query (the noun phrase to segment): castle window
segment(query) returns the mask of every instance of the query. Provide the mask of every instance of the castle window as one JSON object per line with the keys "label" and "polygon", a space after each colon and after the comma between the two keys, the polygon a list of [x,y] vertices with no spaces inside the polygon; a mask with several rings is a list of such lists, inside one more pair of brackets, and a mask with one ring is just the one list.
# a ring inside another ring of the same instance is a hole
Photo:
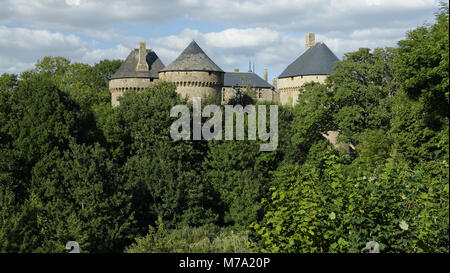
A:
{"label": "castle window", "polygon": [[291,77],[291,80],[295,79],[293,78],[295,77]]}
{"label": "castle window", "polygon": [[211,75],[211,72],[208,72],[209,75]]}

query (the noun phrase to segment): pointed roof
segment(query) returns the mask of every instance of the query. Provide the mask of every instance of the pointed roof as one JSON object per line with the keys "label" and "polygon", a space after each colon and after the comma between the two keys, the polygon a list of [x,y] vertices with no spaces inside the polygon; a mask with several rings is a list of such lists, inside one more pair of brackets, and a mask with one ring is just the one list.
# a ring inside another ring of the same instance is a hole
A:
{"label": "pointed roof", "polygon": [[305,52],[292,63],[280,74],[279,78],[291,77],[295,76],[308,75],[327,75],[333,73],[333,69],[335,62],[339,60],[329,48],[325,44],[320,42],[316,44]]}
{"label": "pointed roof", "polygon": [[225,72],[224,79],[224,86],[227,87],[232,87],[237,86],[244,87],[249,86],[255,88],[273,88],[272,86],[263,79],[256,74],[252,72]]}
{"label": "pointed roof", "polygon": [[158,78],[158,72],[165,67],[164,65],[155,52],[150,49],[146,49],[147,52],[146,59],[149,69],[148,71],[136,71],[137,64],[139,59],[139,49],[133,49],[130,53],[124,62],[118,70],[112,75],[111,79],[130,78]]}
{"label": "pointed roof", "polygon": [[204,52],[194,40],[184,49],[184,50],[173,62],[160,71],[214,71],[223,72],[223,70],[214,63]]}

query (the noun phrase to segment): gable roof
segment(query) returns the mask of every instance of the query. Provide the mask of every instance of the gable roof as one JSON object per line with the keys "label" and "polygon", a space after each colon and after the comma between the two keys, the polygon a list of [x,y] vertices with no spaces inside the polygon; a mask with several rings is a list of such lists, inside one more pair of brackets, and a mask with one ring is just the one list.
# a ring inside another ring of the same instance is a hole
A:
{"label": "gable roof", "polygon": [[146,49],[147,53],[146,59],[149,69],[148,71],[136,71],[136,69],[139,57],[139,49],[133,49],[130,53],[124,62],[116,72],[112,75],[111,79],[128,78],[158,78],[158,72],[165,67],[164,65],[155,52],[150,49]]}
{"label": "gable roof", "polygon": [[204,52],[195,41],[192,41],[184,50],[173,62],[160,71],[213,71],[223,72],[223,70],[214,63]]}
{"label": "gable roof", "polygon": [[279,78],[283,78],[288,77],[304,75],[327,75],[333,73],[333,67],[336,61],[340,61],[329,48],[323,43],[317,43],[305,52],[293,62],[280,74]]}
{"label": "gable roof", "polygon": [[242,87],[250,86],[256,88],[273,88],[272,86],[256,74],[252,72],[225,72],[224,79],[224,86],[227,87],[239,86]]}

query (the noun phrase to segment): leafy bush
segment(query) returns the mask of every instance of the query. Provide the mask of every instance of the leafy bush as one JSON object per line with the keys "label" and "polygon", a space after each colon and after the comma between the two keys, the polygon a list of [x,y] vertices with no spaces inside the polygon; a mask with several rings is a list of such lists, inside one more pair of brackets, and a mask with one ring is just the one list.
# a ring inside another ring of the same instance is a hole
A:
{"label": "leafy bush", "polygon": [[343,175],[345,167],[335,155],[330,154],[322,159],[322,168],[307,163],[301,167],[295,166],[285,166],[276,173],[276,187],[272,187],[272,197],[268,200],[263,200],[266,212],[264,221],[260,224],[254,223],[252,226],[262,241],[254,246],[254,251],[273,252],[363,252],[367,242],[372,241],[378,242],[382,251],[387,252],[449,252],[448,237],[449,227],[448,162],[437,163],[432,172],[421,169],[410,169],[407,165],[390,160],[371,174],[354,178]]}
{"label": "leafy bush", "polygon": [[167,230],[161,218],[156,221],[157,229],[149,225],[149,231],[147,235],[143,237],[136,237],[136,242],[125,250],[129,253],[178,253],[182,252],[193,253],[239,253],[250,252],[248,246],[248,237],[247,233],[242,231],[238,232],[234,232],[211,224],[198,227],[194,227],[184,226],[177,229]]}

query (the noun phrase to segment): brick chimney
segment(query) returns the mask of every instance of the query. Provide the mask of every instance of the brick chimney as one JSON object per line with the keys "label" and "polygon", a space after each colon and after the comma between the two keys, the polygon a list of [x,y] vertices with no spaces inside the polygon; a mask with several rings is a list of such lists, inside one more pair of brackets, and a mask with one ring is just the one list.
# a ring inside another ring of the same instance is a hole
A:
{"label": "brick chimney", "polygon": [[315,34],[313,33],[306,33],[305,38],[305,51],[306,51],[310,48],[315,45]]}
{"label": "brick chimney", "polygon": [[272,85],[276,90],[277,88],[277,79],[275,76],[272,81]]}
{"label": "brick chimney", "polygon": [[234,72],[239,72],[239,68],[234,68]]}
{"label": "brick chimney", "polygon": [[264,68],[264,79],[267,83],[268,81],[268,69],[266,68]]}
{"label": "brick chimney", "polygon": [[139,45],[139,53],[138,57],[139,57],[136,69],[136,71],[148,71],[149,69],[148,65],[146,61],[147,52],[146,47],[146,42],[140,42]]}

